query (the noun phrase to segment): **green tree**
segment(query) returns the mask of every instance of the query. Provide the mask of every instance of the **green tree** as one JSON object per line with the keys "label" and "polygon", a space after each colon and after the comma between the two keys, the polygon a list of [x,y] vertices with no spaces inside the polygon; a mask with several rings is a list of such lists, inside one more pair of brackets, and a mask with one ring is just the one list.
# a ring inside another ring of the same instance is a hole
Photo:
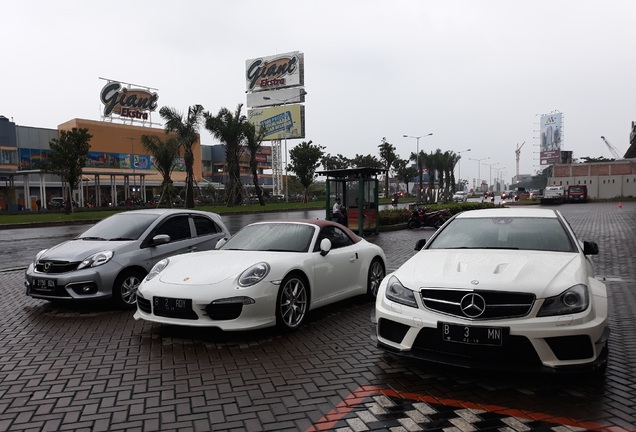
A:
{"label": "green tree", "polygon": [[228,182],[225,187],[227,202],[227,206],[232,206],[239,205],[243,199],[243,188],[240,175],[240,158],[244,149],[243,145],[246,139],[246,131],[247,117],[241,114],[243,104],[238,104],[236,111],[233,113],[226,108],[221,108],[217,115],[213,115],[208,112],[204,112],[205,122],[205,128],[217,139],[224,145],[226,153],[226,162],[228,169]]}
{"label": "green tree", "polygon": [[455,188],[454,184],[455,180],[454,175],[454,169],[458,159],[458,155],[452,151],[446,151],[442,153],[440,150],[439,160],[439,164],[437,168],[439,171],[440,176],[439,183],[441,197],[441,200],[445,202],[450,200]]}
{"label": "green tree", "polygon": [[[420,150],[419,153],[413,152],[411,153],[410,158],[411,161],[416,162],[416,169],[418,177],[418,184],[419,182],[417,196],[419,201],[421,201],[423,186],[423,171],[426,169],[428,156],[423,150]],[[429,178],[430,181],[430,175]]]}
{"label": "green tree", "polygon": [[168,137],[165,142],[155,135],[142,135],[141,140],[142,147],[153,157],[153,165],[162,176],[161,197],[166,199],[169,207],[173,208],[173,200],[176,194],[171,175],[177,164],[180,155],[181,145],[177,137]]}
{"label": "green tree", "polygon": [[71,191],[78,188],[82,175],[82,171],[86,163],[87,155],[90,149],[90,141],[92,137],[87,128],[72,128],[71,131],[61,130],[59,139],[54,139],[49,142],[51,150],[48,156],[47,170],[57,174],[68,184],[67,195],[65,201],[65,213],[70,214],[73,210]]}
{"label": "green tree", "polygon": [[194,208],[194,173],[193,169],[194,163],[194,157],[192,149],[193,145],[199,138],[199,127],[201,122],[203,111],[203,106],[199,105],[193,105],[188,108],[188,114],[185,116],[173,108],[163,106],[160,110],[160,115],[166,122],[164,128],[166,132],[174,132],[184,150],[184,158],[186,173],[186,191],[185,204],[186,208]]}
{"label": "green tree", "polygon": [[382,164],[382,168],[386,169],[385,178],[385,196],[389,196],[389,184],[391,172],[394,163],[398,158],[395,152],[396,148],[391,144],[383,137],[380,145],[378,145],[380,157],[380,160]]}
{"label": "green tree", "polygon": [[346,169],[351,165],[351,160],[340,154],[333,156],[330,154],[326,154],[321,160],[321,164],[325,170],[329,170]]}
{"label": "green tree", "polygon": [[288,171],[294,172],[299,181],[302,185],[304,190],[303,199],[304,203],[308,202],[310,188],[316,177],[316,169],[320,166],[320,162],[324,155],[324,151],[325,147],[318,145],[314,145],[312,141],[306,142],[304,141],[299,144],[290,150],[289,154],[291,163],[287,166]]}
{"label": "green tree", "polygon": [[381,161],[376,158],[378,157],[371,155],[361,155],[357,154],[351,161],[351,166],[355,168],[377,168],[379,169],[383,167],[383,165]]}
{"label": "green tree", "polygon": [[417,175],[417,168],[415,167],[408,166],[408,160],[400,159],[398,158],[393,165],[398,181],[405,183],[407,192],[408,194],[410,190],[409,187],[410,180]]}
{"label": "green tree", "polygon": [[252,176],[252,179],[257,197],[261,206],[265,205],[261,188],[258,181],[258,169],[257,155],[260,151],[262,147],[262,141],[263,133],[258,131],[253,123],[249,122],[245,123],[246,135],[246,147],[250,162],[250,168]]}

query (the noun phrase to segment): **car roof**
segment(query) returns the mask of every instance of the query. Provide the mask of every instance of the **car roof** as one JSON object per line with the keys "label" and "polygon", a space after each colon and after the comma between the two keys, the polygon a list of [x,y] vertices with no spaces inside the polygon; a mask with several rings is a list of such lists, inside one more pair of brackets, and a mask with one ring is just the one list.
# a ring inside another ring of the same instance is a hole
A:
{"label": "car roof", "polygon": [[558,213],[556,210],[544,208],[514,207],[497,207],[499,208],[481,209],[471,210],[465,211],[455,216],[462,219],[466,218],[478,218],[501,217],[514,217],[519,218],[523,217],[534,218],[558,218]]}
{"label": "car roof", "polygon": [[328,226],[335,226],[345,231],[354,242],[356,243],[363,239],[347,227],[341,224],[336,222],[323,219],[285,219],[283,220],[271,220],[254,222],[248,225],[264,224],[275,223],[284,223],[291,224],[298,223],[314,225],[320,228]]}
{"label": "car roof", "polygon": [[173,214],[202,214],[206,215],[215,214],[216,216],[216,213],[209,212],[191,209],[182,209],[160,208],[148,208],[146,209],[142,209],[125,211],[120,213],[127,214],[135,213],[138,214],[152,214],[156,215]]}

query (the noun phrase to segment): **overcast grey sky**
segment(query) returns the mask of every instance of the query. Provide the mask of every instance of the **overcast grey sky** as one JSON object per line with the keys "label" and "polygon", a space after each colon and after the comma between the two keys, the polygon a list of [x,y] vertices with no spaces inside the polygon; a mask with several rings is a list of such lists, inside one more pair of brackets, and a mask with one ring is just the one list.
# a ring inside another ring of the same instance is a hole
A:
{"label": "overcast grey sky", "polygon": [[[520,174],[539,170],[539,115],[557,111],[563,112],[564,149],[574,151],[574,157],[612,155],[599,137],[603,134],[623,155],[628,147],[631,122],[636,119],[636,2],[632,0],[585,1],[507,0],[382,1],[366,0],[275,1],[267,3],[252,1],[137,1],[1,0],[2,66],[0,70],[0,113],[23,126],[54,128],[72,118],[99,120],[102,109],[99,97],[105,78],[157,88],[159,103],[185,111],[190,104],[201,104],[214,114],[223,106],[232,110],[245,101],[245,60],[294,51],[304,52],[306,99],[306,139],[324,146],[329,154],[375,154],[384,136],[404,159],[416,149],[416,141],[402,136],[434,134],[420,140],[420,149],[464,151],[459,169],[472,185],[479,172],[488,181],[491,169],[472,160],[483,158],[508,179],[515,174],[515,149],[521,142]],[[214,139],[203,130],[202,143],[215,144]],[[290,149],[301,140],[287,142]],[[160,123],[158,112],[152,120]]]}

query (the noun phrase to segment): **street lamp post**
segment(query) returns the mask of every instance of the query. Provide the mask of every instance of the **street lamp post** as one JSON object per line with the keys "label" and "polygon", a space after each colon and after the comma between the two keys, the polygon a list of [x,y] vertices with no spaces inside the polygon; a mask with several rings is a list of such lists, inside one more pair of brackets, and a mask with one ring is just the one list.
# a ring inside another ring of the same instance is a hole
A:
{"label": "street lamp post", "polygon": [[458,183],[461,184],[461,153],[468,152],[472,150],[470,148],[465,150],[457,152],[458,156],[458,162],[457,160],[458,168]]}
{"label": "street lamp post", "polygon": [[419,164],[419,142],[420,138],[421,138],[433,135],[433,133],[430,133],[425,135],[419,136],[412,136],[404,134],[403,137],[416,139],[416,166],[418,170],[419,180],[419,186],[417,195],[418,201],[419,204],[421,202],[422,180],[422,170]]}
{"label": "street lamp post", "polygon": [[483,165],[488,165],[490,169],[489,172],[489,182],[488,186],[490,187],[490,186],[492,182],[492,167],[497,165],[500,163],[486,164],[486,163]]}
{"label": "street lamp post", "polygon": [[487,158],[482,158],[478,159],[474,158],[469,158],[469,160],[473,160],[478,162],[478,181],[479,185],[478,188],[482,187],[481,186],[481,177],[480,173],[481,161],[490,159],[490,157],[485,157]]}
{"label": "street lamp post", "polygon": [[[289,202],[288,199],[288,167],[287,169],[288,161],[287,145],[288,125],[288,120],[285,115],[284,132],[284,141],[285,163],[285,203]],[[264,100],[271,100],[279,102],[283,105],[288,103],[292,99],[300,98],[308,93],[303,89],[299,93],[299,95],[284,99],[279,99],[273,98],[266,96],[263,97]]]}

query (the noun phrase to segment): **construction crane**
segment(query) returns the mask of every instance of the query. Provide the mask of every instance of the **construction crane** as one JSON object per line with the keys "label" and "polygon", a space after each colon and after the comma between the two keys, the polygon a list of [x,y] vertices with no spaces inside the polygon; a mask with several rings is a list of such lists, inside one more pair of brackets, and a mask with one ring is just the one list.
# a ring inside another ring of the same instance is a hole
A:
{"label": "construction crane", "polygon": [[619,155],[618,150],[610,143],[607,140],[604,136],[601,136],[601,138],[605,143],[608,148],[616,160],[622,159]]}
{"label": "construction crane", "polygon": [[517,142],[517,147],[515,151],[516,159],[516,178],[518,182],[519,180],[519,165],[521,149],[525,143],[525,140],[520,146]]}

